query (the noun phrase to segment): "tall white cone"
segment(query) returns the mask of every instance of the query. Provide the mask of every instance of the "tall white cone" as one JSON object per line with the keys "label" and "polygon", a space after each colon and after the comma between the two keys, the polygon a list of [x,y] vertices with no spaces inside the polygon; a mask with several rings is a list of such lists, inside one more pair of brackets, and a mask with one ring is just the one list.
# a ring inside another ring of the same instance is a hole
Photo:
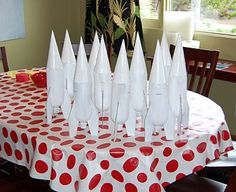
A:
{"label": "tall white cone", "polygon": [[114,76],[112,88],[112,97],[111,114],[111,118],[113,122],[114,122],[116,127],[114,129],[116,130],[118,126],[119,128],[118,127],[119,130],[126,121],[127,121],[129,114],[129,87],[130,83],[129,78],[129,69],[126,50],[125,47],[124,41],[123,39],[122,43],[117,60],[115,69],[114,74]]}
{"label": "tall white cone", "polygon": [[73,84],[75,71],[76,65],[76,61],[72,46],[68,31],[69,30],[66,30],[63,46],[61,58],[64,68],[64,72],[66,84],[66,90],[70,97],[73,99],[74,93],[74,89]]}
{"label": "tall white cone", "polygon": [[98,135],[98,117],[96,109],[92,101],[91,88],[91,77],[88,64],[83,42],[81,37],[79,48],[77,63],[74,82],[75,98],[72,108],[72,110],[69,119],[69,126],[70,136],[72,137],[76,135],[77,128],[78,124],[78,120],[79,121],[82,128],[85,128],[87,123],[88,123],[89,128],[91,133],[91,135],[96,136]]}
{"label": "tall white cone", "polygon": [[95,105],[99,112],[103,112],[108,111],[110,110],[111,100],[111,91],[112,85],[111,70],[106,48],[103,36],[102,36],[101,40],[98,54],[96,64],[94,70],[94,92],[95,100],[94,98]]}
{"label": "tall white cone", "polygon": [[168,44],[166,36],[166,34],[164,31],[163,34],[161,44],[161,48],[163,56],[163,62],[165,67],[166,75],[166,79],[169,80],[169,76],[171,67],[172,61],[170,53]]}
{"label": "tall white cone", "polygon": [[130,68],[130,101],[129,118],[127,122],[127,132],[128,136],[134,136],[135,134],[136,122],[137,116],[142,117],[142,121],[144,121],[144,117],[146,116],[147,108],[146,100],[147,96],[147,72],[145,60],[140,39],[139,34],[137,33],[134,50]]}
{"label": "tall white cone", "polygon": [[91,84],[92,90],[92,98],[94,101],[94,68],[96,64],[99,48],[100,44],[99,39],[96,31],[94,38],[91,51],[89,59],[89,64],[91,76],[91,82],[92,86]]}
{"label": "tall white cone", "polygon": [[168,91],[166,75],[165,67],[163,61],[161,48],[159,42],[158,40],[157,43],[153,62],[149,81],[149,88],[150,104],[145,123],[145,141],[150,141],[152,136],[153,131],[159,131],[160,128],[164,126],[164,124],[167,120],[168,116]]}
{"label": "tall white cone", "polygon": [[[186,67],[183,49],[181,36],[179,35],[177,39],[177,43],[174,54],[173,59],[173,61],[170,73],[169,86],[169,94],[170,112],[166,129],[170,129],[170,127],[175,127],[177,123],[177,128],[183,127],[187,127],[188,126],[189,116],[189,109],[187,99],[187,76]],[[174,139],[174,134],[173,132],[166,136],[170,139]]]}
{"label": "tall white cone", "polygon": [[65,84],[65,80],[62,63],[58,49],[55,37],[53,32],[52,30],[51,36],[49,49],[46,72],[47,70],[47,95],[48,93],[47,102],[47,107],[46,111],[47,115],[47,123],[50,124],[52,120],[52,117],[53,113],[58,113],[61,107],[63,114],[65,118],[69,118],[68,117],[70,110],[70,105],[66,106],[65,104],[63,107],[63,104],[68,103],[70,103],[70,99],[69,96],[65,95],[64,94],[66,86]]}

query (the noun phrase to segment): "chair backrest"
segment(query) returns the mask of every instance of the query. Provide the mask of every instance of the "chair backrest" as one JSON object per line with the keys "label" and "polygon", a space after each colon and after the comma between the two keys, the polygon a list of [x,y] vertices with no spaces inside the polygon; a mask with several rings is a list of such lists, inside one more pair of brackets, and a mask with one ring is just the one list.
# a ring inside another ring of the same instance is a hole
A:
{"label": "chair backrest", "polygon": [[[190,78],[188,89],[193,91],[195,90],[196,92],[208,97],[211,86],[219,56],[219,51],[215,50],[200,49],[184,47],[183,49],[185,58],[187,71]],[[170,52],[172,57],[173,57],[175,46],[171,44],[170,47]]]}
{"label": "chair backrest", "polygon": [[7,58],[6,51],[5,47],[0,47],[0,60],[2,61],[3,67],[4,72],[8,72],[9,71],[8,62]]}
{"label": "chair backrest", "polygon": [[[108,58],[111,65],[112,59],[112,46],[111,44],[107,44],[107,50]],[[85,51],[88,58],[89,58],[92,47],[92,44],[84,44]],[[75,55],[77,57],[79,46],[79,44],[77,43],[72,43],[72,47]]]}

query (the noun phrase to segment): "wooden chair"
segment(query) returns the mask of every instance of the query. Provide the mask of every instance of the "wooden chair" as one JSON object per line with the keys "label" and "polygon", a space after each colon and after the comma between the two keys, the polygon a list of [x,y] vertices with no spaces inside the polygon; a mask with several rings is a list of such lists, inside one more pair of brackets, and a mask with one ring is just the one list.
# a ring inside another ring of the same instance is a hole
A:
{"label": "wooden chair", "polygon": [[204,192],[202,191],[211,192],[236,192],[236,169],[234,169],[234,171],[232,174],[230,179],[227,184],[222,183],[208,178],[199,176],[195,174],[192,174],[182,178],[179,180],[165,187],[165,191],[168,192]]}
{"label": "wooden chair", "polygon": [[9,71],[8,62],[7,58],[6,51],[5,47],[0,47],[0,60],[2,60],[3,68],[4,72],[8,72]]}
{"label": "wooden chair", "polygon": [[[190,78],[188,89],[194,91],[194,90],[198,93],[208,97],[211,86],[219,56],[219,51],[215,50],[198,49],[183,47],[187,70]],[[175,46],[171,44],[170,47],[170,52],[172,57],[173,57]]]}

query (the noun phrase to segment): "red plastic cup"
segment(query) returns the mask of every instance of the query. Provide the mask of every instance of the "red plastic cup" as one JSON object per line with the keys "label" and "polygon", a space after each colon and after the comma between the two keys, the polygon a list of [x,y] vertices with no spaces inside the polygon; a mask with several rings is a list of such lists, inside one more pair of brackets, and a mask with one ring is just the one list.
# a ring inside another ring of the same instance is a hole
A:
{"label": "red plastic cup", "polygon": [[32,75],[31,76],[32,81],[33,81],[36,86],[37,87],[41,88],[45,88],[47,85],[46,72],[40,72],[36,73]]}
{"label": "red plastic cup", "polygon": [[16,82],[25,82],[29,80],[30,80],[29,75],[26,73],[17,73],[16,76]]}

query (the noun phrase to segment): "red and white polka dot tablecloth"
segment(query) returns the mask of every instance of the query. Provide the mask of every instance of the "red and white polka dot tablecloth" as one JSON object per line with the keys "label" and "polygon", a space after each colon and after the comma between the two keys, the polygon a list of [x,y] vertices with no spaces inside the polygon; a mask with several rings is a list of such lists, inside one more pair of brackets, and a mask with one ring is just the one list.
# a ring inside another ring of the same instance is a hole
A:
{"label": "red and white polka dot tablecloth", "polygon": [[[163,187],[191,173],[201,169],[209,162],[218,158],[222,154],[233,149],[230,133],[224,118],[224,114],[219,106],[209,99],[192,92],[188,92],[188,99],[190,107],[190,123],[189,127],[182,130],[182,134],[177,136],[174,141],[167,141],[163,130],[154,134],[151,142],[144,143],[144,128],[138,128],[136,137],[127,137],[125,128],[118,132],[116,141],[114,142],[112,134],[110,133],[106,124],[101,127],[97,138],[91,136],[87,129],[84,130],[78,127],[76,138],[69,138],[68,123],[61,114],[55,116],[51,125],[46,124],[45,104],[47,96],[45,88],[36,88],[31,81],[17,84],[15,80],[4,73],[0,73],[0,156],[17,164],[25,166],[30,170],[30,175],[35,178],[50,180],[50,185],[53,190],[64,192],[72,192],[76,191],[83,192],[91,191],[98,192],[141,192],[145,191],[150,192],[157,192],[164,191]],[[104,118],[105,123],[108,118]]]}

